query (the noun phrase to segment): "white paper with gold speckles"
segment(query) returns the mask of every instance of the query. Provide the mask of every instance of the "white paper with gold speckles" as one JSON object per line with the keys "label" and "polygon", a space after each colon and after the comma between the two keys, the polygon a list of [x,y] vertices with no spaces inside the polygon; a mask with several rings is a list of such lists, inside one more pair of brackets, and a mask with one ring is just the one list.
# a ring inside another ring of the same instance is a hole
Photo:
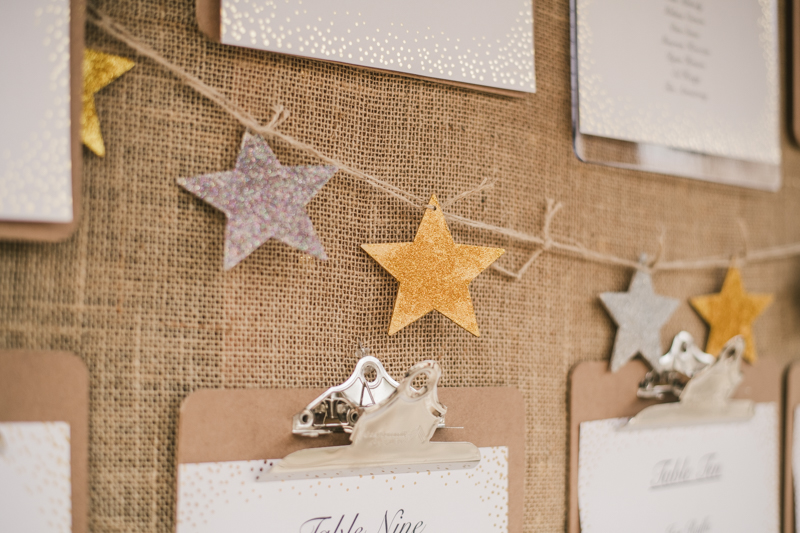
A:
{"label": "white paper with gold speckles", "polygon": [[[795,410],[793,414],[787,416],[794,416],[792,450],[790,450],[791,456],[793,479],[795,516],[800,518],[800,405]],[[795,521],[795,531],[800,533],[800,522],[796,517]]]}
{"label": "white paper with gold speckles", "polygon": [[0,220],[65,223],[73,220],[72,198],[69,47],[70,18],[69,0],[4,0],[0,20],[0,108]]}
{"label": "white paper with gold speckles", "polygon": [[12,423],[0,423],[0,532],[51,533],[68,533],[72,530],[71,497],[70,429],[67,422],[16,422]]}
{"label": "white paper with gold speckles", "polygon": [[580,425],[578,500],[582,533],[639,533],[644,530],[659,533],[779,533],[779,443],[778,408],[776,403],[756,404],[756,415],[749,421],[682,427],[620,431],[627,419],[613,419],[585,422]]}
{"label": "white paper with gold speckles", "polygon": [[264,464],[277,461],[245,461],[181,464],[178,471],[177,533],[234,531],[241,533],[283,532],[288,533],[322,533],[326,531],[353,533],[402,532],[407,533],[464,531],[487,532],[508,532],[508,447],[481,448],[482,462],[474,469],[462,470],[332,478],[310,481],[285,481],[259,482],[255,479]]}
{"label": "white paper with gold speckles", "polygon": [[239,0],[222,0],[221,41],[228,44],[472,84],[535,93],[533,25],[533,0],[493,0],[490,6],[479,0]]}
{"label": "white paper with gold speckles", "polygon": [[706,154],[773,165],[781,162],[777,11],[777,0],[574,0],[576,4],[579,129],[584,134],[662,146]]}

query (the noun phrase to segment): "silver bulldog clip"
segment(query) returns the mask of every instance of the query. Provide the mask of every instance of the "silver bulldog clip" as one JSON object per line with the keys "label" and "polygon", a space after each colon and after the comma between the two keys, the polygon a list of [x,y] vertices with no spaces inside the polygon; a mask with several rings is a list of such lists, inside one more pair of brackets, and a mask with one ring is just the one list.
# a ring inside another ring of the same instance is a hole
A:
{"label": "silver bulldog clip", "polygon": [[693,337],[685,330],[676,335],[669,351],[658,359],[656,367],[647,373],[644,379],[640,384],[637,396],[644,399],[662,399],[669,394],[679,398],[683,389],[691,378],[697,373],[715,362],[716,358],[700,349],[695,343]]}
{"label": "silver bulldog clip", "polygon": [[[356,422],[362,411],[387,399],[397,390],[398,384],[388,373],[378,359],[369,355],[369,350],[359,345],[360,358],[351,376],[341,384],[330,388],[293,417],[292,432],[296,435],[307,437],[314,437],[340,432],[351,433]],[[439,422],[438,427],[444,427],[444,417]]]}
{"label": "silver bulldog clip", "polygon": [[[361,411],[386,399],[397,390],[398,384],[386,371],[378,359],[368,354],[368,349],[359,346],[361,356],[351,376],[342,384],[330,388],[293,417],[293,433],[300,436],[313,437],[339,432],[351,433]],[[375,377],[370,379],[373,372]]]}
{"label": "silver bulldog clip", "polygon": [[750,400],[734,400],[730,398],[742,380],[741,363],[745,347],[744,340],[739,336],[733,337],[723,348],[719,356],[715,358],[696,347],[690,335],[682,331],[675,339],[669,352],[659,359],[659,368],[648,373],[640,385],[638,395],[642,398],[662,398],[668,393],[678,397],[678,402],[654,405],[644,409],[625,425],[624,429],[633,429],[701,424],[747,420],[754,415],[754,402]]}
{"label": "silver bulldog clip", "polygon": [[[422,470],[450,470],[476,467],[481,458],[479,449],[474,444],[463,442],[429,442],[444,416],[447,408],[438,401],[437,386],[442,371],[435,361],[424,361],[412,367],[389,396],[359,410],[361,414],[352,422],[351,445],[304,449],[290,454],[258,479],[264,481],[287,479],[302,479],[351,475],[412,472]],[[426,382],[419,390],[411,385],[419,377],[424,377]]]}

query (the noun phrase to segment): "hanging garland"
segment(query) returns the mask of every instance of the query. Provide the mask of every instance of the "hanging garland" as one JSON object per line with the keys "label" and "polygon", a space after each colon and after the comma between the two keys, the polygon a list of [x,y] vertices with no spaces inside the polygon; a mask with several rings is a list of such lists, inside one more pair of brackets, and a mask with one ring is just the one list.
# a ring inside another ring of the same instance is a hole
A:
{"label": "hanging garland", "polygon": [[[88,7],[88,21],[164,67],[194,89],[221,107],[248,129],[234,170],[177,180],[184,188],[225,212],[228,222],[226,231],[225,270],[233,267],[269,238],[275,238],[319,258],[327,258],[303,207],[339,169],[410,206],[427,210],[414,243],[369,244],[362,247],[400,282],[389,334],[395,332],[435,309],[477,336],[478,328],[468,291],[469,282],[488,266],[518,281],[543,252],[559,252],[593,262],[630,268],[637,272],[627,293],[603,293],[599,298],[619,327],[610,366],[614,372],[639,353],[653,365],[661,353],[659,331],[677,307],[677,301],[653,293],[651,274],[658,271],[693,270],[730,267],[721,293],[692,298],[690,303],[711,327],[708,351],[737,334],[747,340],[746,360],[755,363],[756,353],[751,330],[752,321],[772,302],[772,295],[749,295],[743,288],[737,263],[776,260],[800,256],[800,242],[750,251],[737,258],[715,256],[690,260],[663,261],[663,234],[655,257],[648,262],[645,255],[638,262],[551,238],[550,225],[562,206],[549,198],[541,235],[533,235],[456,215],[445,210],[457,202],[495,184],[486,178],[476,187],[439,204],[434,195],[429,201],[334,159],[315,148],[278,130],[290,113],[281,106],[276,106],[274,116],[265,126],[211,86],[172,63],[130,34],[128,30],[95,8]],[[539,246],[517,273],[494,263],[504,250],[454,244],[445,221],[453,222]],[[328,166],[282,167],[263,137],[276,138],[323,161]],[[452,263],[460,251],[469,255],[463,262],[469,272],[436,273],[436,260],[448,255],[447,262]],[[448,291],[440,290],[442,280],[451,282]],[[414,275],[423,269],[427,276]]]}
{"label": "hanging garland", "polygon": [[[127,29],[94,7],[88,6],[87,11],[87,20],[113,37],[123,42],[140,54],[149,58],[171,72],[188,85],[218,105],[248,129],[264,137],[275,138],[365,182],[377,189],[407,204],[419,209],[430,209],[428,202],[414,194],[328,156],[313,146],[296,139],[277,129],[289,116],[289,112],[281,106],[275,106],[275,115],[266,125],[262,125],[248,112],[227,98],[217,90],[168,60],[132,35]],[[537,249],[519,271],[513,272],[498,265],[491,265],[495,270],[518,280],[543,252],[560,252],[588,261],[650,272],[726,268],[731,264],[731,256],[713,256],[688,260],[663,261],[663,236],[659,243],[659,252],[651,262],[636,261],[592,250],[581,245],[552,239],[549,229],[554,216],[563,206],[548,198],[542,235],[532,235],[510,228],[498,226],[460,216],[446,211],[452,204],[494,185],[486,178],[476,187],[442,203],[442,213],[447,221],[501,235],[520,242],[538,245]],[[746,250],[737,260],[743,263],[784,259],[800,256],[800,241],[783,245],[755,250]]]}

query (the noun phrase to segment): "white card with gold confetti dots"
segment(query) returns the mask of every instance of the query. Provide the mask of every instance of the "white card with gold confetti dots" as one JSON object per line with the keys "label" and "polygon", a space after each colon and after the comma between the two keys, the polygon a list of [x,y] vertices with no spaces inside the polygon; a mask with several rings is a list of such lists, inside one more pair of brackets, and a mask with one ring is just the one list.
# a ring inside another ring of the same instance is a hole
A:
{"label": "white card with gold confetti dots", "polygon": [[0,532],[51,533],[69,533],[72,528],[70,441],[70,428],[67,422],[16,422],[12,423],[0,423]]}
{"label": "white card with gold confetti dots", "polygon": [[266,531],[286,533],[426,533],[455,531],[474,532],[508,532],[508,447],[485,447],[480,449],[482,460],[475,469],[327,478],[317,480],[260,482],[255,480],[264,464],[278,460],[180,464],[178,474],[177,533],[235,531],[239,533],[262,533]]}
{"label": "white card with gold confetti dots", "polygon": [[[798,406],[793,413],[794,419],[791,456],[793,480],[795,517],[799,517],[800,517],[800,406]],[[795,531],[800,533],[800,520],[795,518]]]}
{"label": "white card with gold confetti dots", "polygon": [[0,220],[35,222],[67,223],[73,220],[70,101],[70,0],[4,0],[0,20],[0,70],[3,74],[0,86],[0,210]]}
{"label": "white card with gold confetti dots", "polygon": [[489,87],[535,93],[533,23],[533,0],[492,0],[490,9],[485,2],[477,0],[283,0],[222,0],[220,38],[222,43],[434,78]]}

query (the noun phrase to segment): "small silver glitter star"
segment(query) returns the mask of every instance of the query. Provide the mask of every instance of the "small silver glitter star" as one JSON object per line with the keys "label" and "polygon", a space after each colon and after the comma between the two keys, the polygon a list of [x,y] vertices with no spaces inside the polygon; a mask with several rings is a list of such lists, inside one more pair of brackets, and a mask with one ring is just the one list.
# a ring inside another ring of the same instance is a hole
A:
{"label": "small silver glitter star", "polygon": [[189,191],[226,214],[227,220],[225,241],[224,270],[232,268],[267,240],[274,238],[320,259],[328,259],[304,207],[326,183],[338,169],[332,166],[307,166],[283,167],[266,142],[262,137],[246,131],[234,170],[186,178],[178,178],[177,183]]}
{"label": "small silver glitter star", "polygon": [[630,285],[628,292],[608,292],[600,294],[600,299],[618,327],[610,367],[612,372],[616,372],[637,354],[641,354],[653,368],[657,368],[659,358],[663,353],[660,341],[660,330],[674,312],[679,304],[678,300],[654,294],[651,275],[644,271],[637,271]]}

